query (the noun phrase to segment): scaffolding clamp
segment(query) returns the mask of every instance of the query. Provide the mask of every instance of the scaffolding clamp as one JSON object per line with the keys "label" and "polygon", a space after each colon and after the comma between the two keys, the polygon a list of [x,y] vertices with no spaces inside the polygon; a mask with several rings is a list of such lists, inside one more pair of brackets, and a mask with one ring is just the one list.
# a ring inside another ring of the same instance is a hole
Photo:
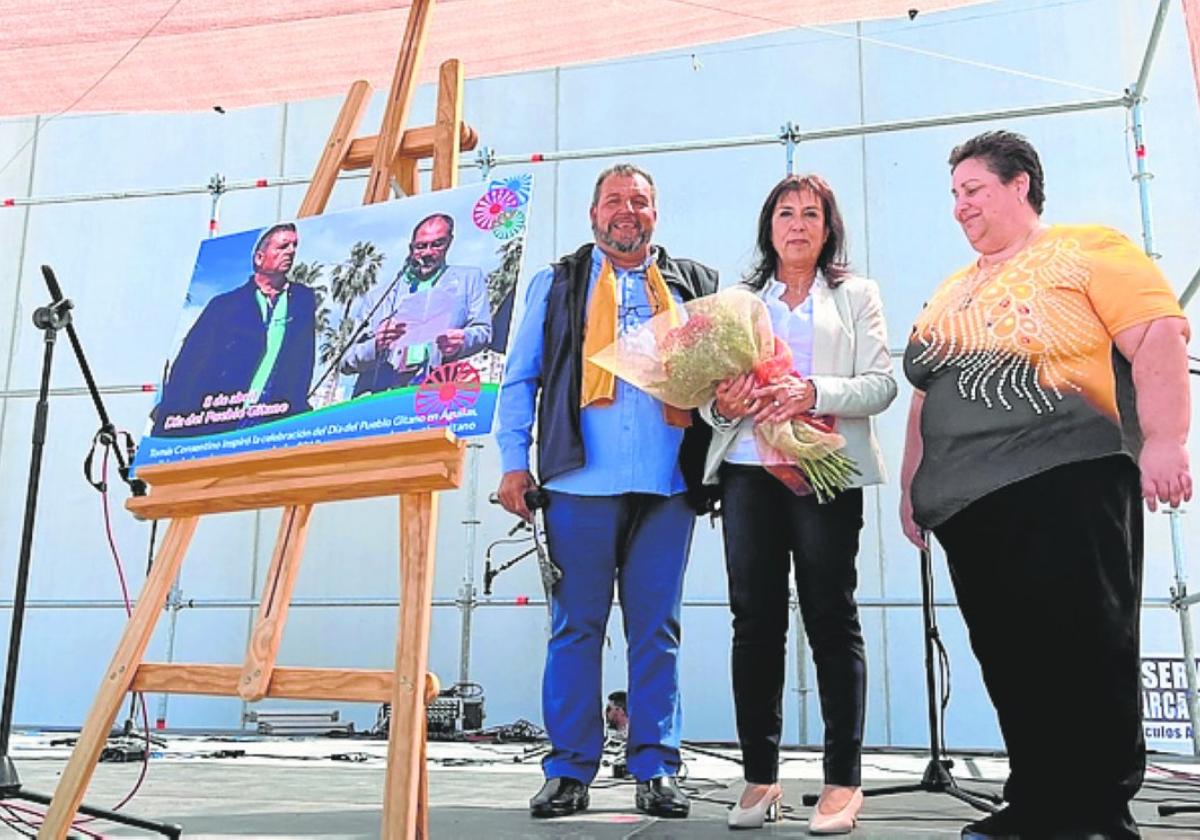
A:
{"label": "scaffolding clamp", "polygon": [[458,597],[454,600],[457,607],[474,607],[478,606],[479,602],[475,594],[476,591],[473,582],[464,581],[458,591]]}
{"label": "scaffolding clamp", "polygon": [[495,150],[489,146],[481,146],[476,152],[476,164],[481,170],[483,179],[486,180],[490,177],[490,171],[495,165],[496,159]]}
{"label": "scaffolding clamp", "polygon": [[212,198],[208,230],[210,239],[216,235],[219,228],[219,215],[220,201],[227,189],[225,177],[219,172],[214,174],[207,185],[207,189]]}
{"label": "scaffolding clamp", "polygon": [[194,607],[194,600],[189,598],[185,600],[182,595],[182,590],[176,584],[169,592],[163,606],[167,612],[178,612],[186,608]]}
{"label": "scaffolding clamp", "polygon": [[802,134],[799,126],[789,121],[780,127],[779,140],[786,145],[786,173],[790,175],[794,174],[794,163],[795,151],[802,138]]}
{"label": "scaffolding clamp", "polygon": [[217,173],[212,176],[206,188],[215,198],[220,196],[226,192],[226,179],[222,174]]}

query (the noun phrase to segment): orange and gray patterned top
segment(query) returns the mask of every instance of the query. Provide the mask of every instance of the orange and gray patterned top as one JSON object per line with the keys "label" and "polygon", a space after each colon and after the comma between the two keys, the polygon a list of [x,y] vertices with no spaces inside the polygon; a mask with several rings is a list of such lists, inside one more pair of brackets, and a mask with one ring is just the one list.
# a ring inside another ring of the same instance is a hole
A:
{"label": "orange and gray patterned top", "polygon": [[1183,315],[1171,288],[1157,266],[1123,234],[1103,226],[1053,226],[1043,231],[1011,259],[983,270],[973,264],[948,277],[924,306],[912,330],[904,356],[905,376],[926,395],[920,424],[924,454],[911,488],[916,522],[927,528],[936,527],[972,502],[1001,487],[1059,465],[1123,452],[1136,458],[1140,442],[1129,363],[1114,349],[1112,338],[1123,330],[1162,317]]}

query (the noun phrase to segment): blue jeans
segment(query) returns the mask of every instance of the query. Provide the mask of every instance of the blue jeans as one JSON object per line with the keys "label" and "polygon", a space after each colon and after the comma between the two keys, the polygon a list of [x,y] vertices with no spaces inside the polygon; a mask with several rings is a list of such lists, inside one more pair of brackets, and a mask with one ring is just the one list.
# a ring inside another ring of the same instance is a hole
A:
{"label": "blue jeans", "polygon": [[602,684],[602,654],[615,581],[622,609],[627,646],[629,734],[627,752],[629,772],[640,781],[678,773],[680,761],[681,706],[678,685],[678,660],[682,588],[695,517],[682,493],[670,497],[639,493],[590,497],[550,491],[545,515],[550,554],[564,573],[551,595],[552,624],[543,682],[543,718],[553,748],[542,764],[546,778],[569,777],[589,785],[599,769],[604,739]]}

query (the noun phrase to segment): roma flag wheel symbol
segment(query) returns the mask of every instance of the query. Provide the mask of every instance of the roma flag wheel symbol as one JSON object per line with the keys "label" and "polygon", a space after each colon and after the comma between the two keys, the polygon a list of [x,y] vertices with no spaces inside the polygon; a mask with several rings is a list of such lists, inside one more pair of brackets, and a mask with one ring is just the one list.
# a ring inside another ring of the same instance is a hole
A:
{"label": "roma flag wheel symbol", "polygon": [[481,379],[479,371],[470,362],[459,361],[448,363],[434,368],[419,386],[414,396],[415,413],[423,415],[438,414],[447,411],[458,411],[473,405],[478,399],[481,389]]}
{"label": "roma flag wheel symbol", "polygon": [[517,195],[509,189],[501,187],[488,190],[475,204],[472,211],[472,218],[476,226],[482,230],[492,230],[505,212],[516,209],[520,203]]}
{"label": "roma flag wheel symbol", "polygon": [[525,227],[525,213],[518,209],[503,212],[497,219],[492,229],[493,235],[502,240],[508,240],[520,233]]}
{"label": "roma flag wheel symbol", "polygon": [[523,205],[529,201],[532,184],[532,176],[527,173],[520,174],[491,181],[488,186],[488,190],[505,189],[510,191],[517,197],[518,205]]}

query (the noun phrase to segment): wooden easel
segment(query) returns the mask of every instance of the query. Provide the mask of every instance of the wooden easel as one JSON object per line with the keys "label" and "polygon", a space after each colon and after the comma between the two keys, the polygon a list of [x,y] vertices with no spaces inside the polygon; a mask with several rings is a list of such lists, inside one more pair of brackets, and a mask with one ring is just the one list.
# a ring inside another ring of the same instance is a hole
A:
{"label": "wooden easel", "polygon": [[[211,458],[143,468],[137,474],[152,487],[151,495],[129,499],[126,507],[140,518],[172,520],[56,791],[38,838],[64,839],[81,803],[124,696],[130,691],[239,696],[250,703],[267,697],[392,703],[381,837],[392,840],[428,837],[427,781],[425,763],[425,706],[438,692],[437,678],[427,672],[437,511],[435,492],[461,485],[464,444],[444,429]],[[314,503],[399,494],[401,599],[394,670],[275,667],[275,663]],[[244,665],[145,663],[143,657],[201,515],[270,508],[285,507]],[[418,160],[433,157],[432,189],[456,187],[460,150],[474,148],[476,136],[462,121],[463,70],[456,59],[440,67],[436,122],[431,126],[404,130],[420,63],[433,0],[414,0],[379,135],[351,140],[366,106],[371,87],[364,80],[352,84],[297,216],[321,214],[340,171],[371,167],[363,203],[387,200],[392,177],[407,196],[418,192]]]}

